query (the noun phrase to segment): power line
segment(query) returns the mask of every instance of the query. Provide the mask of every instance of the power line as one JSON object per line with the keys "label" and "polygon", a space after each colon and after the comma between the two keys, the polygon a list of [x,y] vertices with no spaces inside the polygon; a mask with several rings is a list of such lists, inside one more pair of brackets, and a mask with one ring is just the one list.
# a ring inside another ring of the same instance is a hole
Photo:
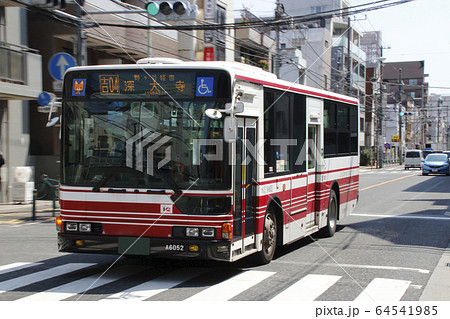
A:
{"label": "power line", "polygon": [[147,29],[154,30],[182,30],[186,31],[199,30],[216,30],[217,28],[226,29],[239,29],[255,27],[274,26],[287,26],[320,20],[323,19],[330,19],[338,15],[344,17],[370,11],[382,9],[414,1],[415,0],[379,0],[373,2],[354,6],[343,9],[341,8],[318,13],[290,17],[263,19],[259,20],[229,23],[213,23],[203,22],[203,24],[187,25],[160,25],[134,26],[119,24],[99,22],[93,22],[85,25],[86,28],[101,26]]}

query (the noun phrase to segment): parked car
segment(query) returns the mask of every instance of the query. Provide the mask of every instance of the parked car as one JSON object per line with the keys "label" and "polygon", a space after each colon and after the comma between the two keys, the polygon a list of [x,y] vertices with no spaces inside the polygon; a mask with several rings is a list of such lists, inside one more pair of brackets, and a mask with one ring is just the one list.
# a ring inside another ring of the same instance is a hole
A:
{"label": "parked car", "polygon": [[422,150],[407,150],[405,154],[404,165],[405,163],[405,169],[413,168],[417,168],[421,169],[423,160],[422,154]]}
{"label": "parked car", "polygon": [[427,175],[431,173],[436,174],[443,174],[450,175],[450,166],[449,159],[447,155],[448,154],[440,153],[432,153],[427,156],[424,161],[422,167],[422,175]]}

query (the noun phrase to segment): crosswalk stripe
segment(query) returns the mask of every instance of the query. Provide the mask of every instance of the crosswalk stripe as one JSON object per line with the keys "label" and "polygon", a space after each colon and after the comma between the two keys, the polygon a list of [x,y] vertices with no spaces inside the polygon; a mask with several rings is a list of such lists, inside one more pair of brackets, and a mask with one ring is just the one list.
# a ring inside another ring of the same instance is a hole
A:
{"label": "crosswalk stripe", "polygon": [[374,278],[371,282],[355,300],[356,301],[368,302],[387,301],[399,301],[405,293],[411,283],[411,281],[381,278]]}
{"label": "crosswalk stripe", "polygon": [[[84,292],[88,289],[99,288],[115,282],[118,289],[109,293],[102,301],[128,300],[137,301],[145,300],[175,287],[188,281],[206,274],[210,270],[206,268],[182,268],[120,291],[119,280],[147,270],[149,266],[125,265],[110,270],[100,277],[100,273],[62,284],[41,292],[30,293],[19,301],[52,301],[63,300]],[[246,270],[226,280],[211,286],[189,297],[184,301],[224,301],[229,300],[277,273],[269,271]],[[289,286],[271,299],[271,301],[314,301],[340,280],[343,276],[329,275],[309,274]],[[375,301],[398,301],[402,299],[409,287],[413,286],[411,281],[385,278],[374,278],[354,301],[360,302]],[[96,265],[96,263],[69,263],[51,268],[36,271],[32,273],[0,282],[0,294],[33,284]],[[44,269],[43,263],[23,262],[18,262],[0,266],[0,275],[26,269],[38,266]]]}
{"label": "crosswalk stripe", "polygon": [[6,265],[0,266],[0,275],[3,274],[10,272],[19,270],[32,267],[34,266],[41,265],[42,263],[22,262],[16,262],[18,263],[14,263]]}
{"label": "crosswalk stripe", "polygon": [[273,301],[313,301],[322,294],[339,280],[343,276],[323,275],[310,274],[304,277],[291,286],[289,287],[270,300]]}
{"label": "crosswalk stripe", "polygon": [[217,284],[198,293],[188,298],[184,301],[226,301],[273,275],[276,272],[262,271],[245,271],[227,280]]}
{"label": "crosswalk stripe", "polygon": [[176,286],[184,282],[201,275],[205,273],[208,270],[204,269],[183,268],[163,276],[159,277],[136,286],[110,296],[100,301],[104,301],[129,300],[136,301],[141,301],[149,298],[153,296]]}
{"label": "crosswalk stripe", "polygon": [[16,289],[17,288],[28,285],[51,278],[59,276],[68,273],[95,265],[94,263],[71,263],[59,266],[48,269],[8,280],[0,283],[0,293]]}
{"label": "crosswalk stripe", "polygon": [[99,278],[100,274],[97,274],[78,280],[35,294],[19,299],[21,301],[57,301],[62,300],[86,291],[86,289],[93,289],[97,287],[105,285],[141,271],[148,268],[143,266],[139,267],[133,266],[125,266],[110,270],[101,277]]}

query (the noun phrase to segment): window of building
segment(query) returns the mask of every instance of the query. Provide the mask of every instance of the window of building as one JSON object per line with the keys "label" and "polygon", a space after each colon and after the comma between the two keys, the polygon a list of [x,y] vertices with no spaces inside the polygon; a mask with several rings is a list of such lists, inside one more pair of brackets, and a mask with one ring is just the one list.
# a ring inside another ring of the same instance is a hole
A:
{"label": "window of building", "polygon": [[5,17],[5,7],[1,6],[0,7],[0,41],[5,41],[6,26]]}
{"label": "window of building", "polygon": [[322,6],[312,6],[311,9],[311,13],[320,13],[324,12],[324,7]]}

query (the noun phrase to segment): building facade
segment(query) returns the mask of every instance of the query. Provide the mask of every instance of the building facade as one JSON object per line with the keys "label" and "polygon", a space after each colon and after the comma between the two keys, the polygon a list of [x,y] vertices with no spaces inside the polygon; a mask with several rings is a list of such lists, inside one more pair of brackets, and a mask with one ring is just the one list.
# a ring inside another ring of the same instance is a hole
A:
{"label": "building facade", "polygon": [[[280,38],[280,49],[299,49],[302,53],[302,57],[305,61],[306,68],[302,76],[305,84],[311,86],[359,98],[361,104],[360,121],[360,131],[364,132],[365,112],[364,101],[365,97],[366,55],[361,46],[362,33],[352,25],[346,14],[351,2],[344,0],[323,0],[319,2],[314,0],[298,1],[294,0],[281,0],[286,15],[295,17],[321,13],[335,10],[336,14],[330,19],[319,19],[314,22],[297,25],[282,31]],[[360,134],[360,145],[365,146],[364,134]],[[280,72],[280,78],[285,78],[284,74]]]}
{"label": "building facade", "polygon": [[426,110],[428,91],[428,84],[425,79],[429,76],[425,72],[425,61],[410,61],[406,62],[392,62],[383,64],[383,83],[386,87],[387,101],[387,105],[384,111],[386,117],[385,122],[386,132],[385,138],[387,142],[397,143],[392,140],[392,136],[399,136],[397,155],[401,162],[401,160],[405,149],[420,149],[426,147],[426,142],[423,135],[428,129],[426,121]]}
{"label": "building facade", "polygon": [[33,160],[30,155],[31,135],[30,126],[35,119],[30,116],[33,101],[35,101],[42,90],[42,57],[38,49],[29,44],[27,25],[27,11],[24,5],[15,1],[0,0],[0,120],[0,150],[3,154],[6,163],[1,167],[1,191],[0,202],[12,202],[12,193],[15,180],[15,174],[17,167],[34,166]]}
{"label": "building facade", "polygon": [[429,98],[427,106],[423,113],[424,113],[423,126],[427,129],[423,131],[423,136],[425,143],[425,147],[430,147],[436,150],[443,150],[445,151],[450,150],[450,142],[449,138],[450,132],[450,95],[443,95],[431,94]]}

